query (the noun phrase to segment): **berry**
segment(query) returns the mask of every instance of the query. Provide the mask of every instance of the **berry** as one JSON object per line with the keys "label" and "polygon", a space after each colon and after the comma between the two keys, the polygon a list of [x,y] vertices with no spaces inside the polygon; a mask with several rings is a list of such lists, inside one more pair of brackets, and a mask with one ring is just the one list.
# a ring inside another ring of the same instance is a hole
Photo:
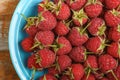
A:
{"label": "berry", "polygon": [[104,16],[107,26],[111,27],[115,27],[119,25],[120,23],[120,17],[119,16],[120,12],[117,11],[113,9],[114,10],[110,10],[106,12]]}
{"label": "berry", "polygon": [[37,22],[38,24],[38,28],[41,30],[50,30],[54,29],[57,23],[56,19],[53,14],[49,11],[44,11],[38,14],[38,18]]}
{"label": "berry", "polygon": [[102,6],[101,2],[100,2],[97,0],[91,0],[91,2],[86,3],[89,4],[85,6],[85,11],[90,18],[92,18],[96,17],[100,15],[102,11]]}
{"label": "berry", "polygon": [[107,53],[116,58],[120,58],[120,47],[119,42],[113,42],[110,44],[111,45],[107,47]]}
{"label": "berry", "polygon": [[67,75],[63,75],[60,79],[61,80],[70,80],[70,79]]}
{"label": "berry", "polygon": [[71,0],[66,0],[66,2],[70,7],[72,10],[79,10],[86,4],[87,0],[73,0],[75,1]]}
{"label": "berry", "polygon": [[50,67],[52,68],[48,68],[48,73],[55,76],[58,76],[59,72],[55,67]]}
{"label": "berry", "polygon": [[24,38],[21,43],[21,45],[24,51],[27,52],[32,52],[32,49],[31,49],[34,43],[34,40],[30,37],[26,37],[28,38]]}
{"label": "berry", "polygon": [[103,36],[106,29],[105,23],[103,19],[99,18],[93,18],[90,22],[90,24],[88,28],[88,32],[89,31],[91,35],[95,36],[99,36],[100,35],[101,36],[102,34]]}
{"label": "berry", "polygon": [[85,45],[87,49],[95,54],[99,54],[102,53],[104,48],[105,48],[105,43],[104,45],[105,41],[105,40],[98,36],[94,37],[89,38]]}
{"label": "berry", "polygon": [[83,80],[95,80],[95,78],[93,74],[88,75],[90,76],[84,75],[82,79]]}
{"label": "berry", "polygon": [[99,62],[99,68],[103,71],[101,72],[105,72],[115,69],[117,65],[117,61],[111,56],[107,54],[106,54],[99,56],[98,64]]}
{"label": "berry", "polygon": [[80,47],[74,47],[69,54],[70,58],[75,62],[84,62],[85,61],[86,53],[86,49],[82,46],[78,46]]}
{"label": "berry", "polygon": [[84,44],[88,39],[88,35],[87,34],[84,30],[86,29],[84,28],[85,29],[75,27],[74,26],[68,35],[68,39],[71,43],[73,46],[80,46]]}
{"label": "berry", "polygon": [[102,80],[110,80],[107,78],[101,78],[103,79],[99,79]]}
{"label": "berry", "polygon": [[82,8],[81,10],[77,11],[73,11],[73,21],[75,25],[79,26],[83,26],[88,20],[88,18],[86,14]]}
{"label": "berry", "polygon": [[49,74],[45,74],[45,75],[39,78],[39,80],[56,80],[58,79],[53,76],[54,75]]}
{"label": "berry", "polygon": [[120,0],[105,0],[105,4],[108,9],[114,9],[118,7],[120,3]]}

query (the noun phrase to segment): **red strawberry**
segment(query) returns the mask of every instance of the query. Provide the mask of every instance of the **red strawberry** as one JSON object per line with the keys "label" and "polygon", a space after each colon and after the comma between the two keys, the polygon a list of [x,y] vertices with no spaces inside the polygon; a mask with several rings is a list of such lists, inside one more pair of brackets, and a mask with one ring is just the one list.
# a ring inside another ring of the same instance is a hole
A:
{"label": "red strawberry", "polygon": [[38,13],[39,13],[45,10],[44,8],[46,8],[41,5],[45,5],[45,2],[43,1],[39,3],[38,8]]}
{"label": "red strawberry", "polygon": [[116,41],[114,42],[120,41],[120,25],[117,27],[116,27],[109,29],[108,34],[108,38],[111,40]]}
{"label": "red strawberry", "polygon": [[93,1],[95,0],[91,0],[90,3],[89,1],[85,7],[85,11],[90,18],[96,17],[100,15],[102,11],[102,6],[101,2],[100,2],[97,0]]}
{"label": "red strawberry", "polygon": [[91,35],[96,36],[100,35],[101,36],[102,34],[103,36],[106,29],[105,23],[103,19],[99,18],[93,18],[90,22],[90,24],[88,28],[88,32],[89,31]]}
{"label": "red strawberry", "polygon": [[102,80],[110,80],[107,78],[101,78],[103,79],[99,79]]}
{"label": "red strawberry", "polygon": [[120,3],[120,0],[105,0],[105,4],[108,9],[114,9],[118,7]]}
{"label": "red strawberry", "polygon": [[43,49],[39,50],[36,54],[37,59],[36,63],[38,63],[42,68],[46,68],[51,66],[55,61],[55,55],[51,50],[47,49]]}
{"label": "red strawberry", "polygon": [[106,1],[104,0],[98,0],[102,3],[104,3]]}
{"label": "red strawberry", "polygon": [[102,72],[106,72],[114,69],[117,67],[117,61],[111,56],[107,54],[106,54],[99,56],[99,61],[98,59],[99,67],[102,71]]}
{"label": "red strawberry", "polygon": [[105,41],[105,40],[98,36],[94,37],[89,38],[85,45],[88,50],[96,54],[98,54],[102,53],[105,47],[105,43],[104,45]]}
{"label": "red strawberry", "polygon": [[96,79],[98,80],[104,77],[104,73],[99,70],[95,71],[93,71],[93,73]]}
{"label": "red strawberry", "polygon": [[68,74],[71,79],[72,80],[81,80],[84,75],[84,69],[82,65],[80,64],[72,64],[70,68],[69,67],[69,71],[66,72],[68,73],[70,74]]}
{"label": "red strawberry", "polygon": [[107,26],[111,27],[115,27],[119,25],[120,23],[120,17],[119,16],[120,12],[117,11],[113,9],[113,10],[108,11],[106,12],[104,17],[106,22]]}
{"label": "red strawberry", "polygon": [[55,67],[50,67],[52,68],[48,68],[48,73],[55,76],[58,76],[59,72]]}
{"label": "red strawberry", "polygon": [[76,27],[73,27],[69,34],[68,35],[68,39],[71,43],[73,46],[79,46],[83,44],[88,40],[88,36],[86,32],[85,31],[85,27],[84,29]]}
{"label": "red strawberry", "polygon": [[35,42],[33,48],[40,46],[38,47],[40,48],[46,47],[52,44],[54,40],[54,33],[51,31],[40,31],[36,34],[35,38]]}
{"label": "red strawberry", "polygon": [[69,54],[70,58],[75,62],[84,62],[86,57],[86,49],[82,46],[78,46],[80,47],[76,47],[72,48],[72,50]]}
{"label": "red strawberry", "polygon": [[66,20],[70,17],[71,13],[69,8],[67,4],[66,4],[60,0],[58,3],[59,4],[56,4],[55,8],[56,6],[55,12],[55,16],[56,14],[57,19],[62,20]]}
{"label": "red strawberry", "polygon": [[107,47],[107,53],[116,58],[120,58],[120,46],[119,42],[113,42],[110,44],[111,45]]}
{"label": "red strawberry", "polygon": [[36,62],[37,58],[36,60],[36,56],[37,55],[33,54],[29,57],[28,58],[27,63],[27,67],[31,69],[34,69],[41,70],[41,66],[37,63]]}
{"label": "red strawberry", "polygon": [[38,32],[38,28],[34,25],[35,26],[30,26],[30,27],[25,29],[26,33],[30,36],[35,37],[36,33]]}
{"label": "red strawberry", "polygon": [[93,70],[94,70],[98,69],[98,65],[96,56],[89,55],[85,62],[85,67],[88,67],[92,69]]}
{"label": "red strawberry", "polygon": [[70,80],[70,79],[67,75],[63,75],[60,79],[61,80]]}
{"label": "red strawberry", "polygon": [[90,74],[87,78],[87,75],[84,75],[82,79],[83,80],[96,80],[93,74]]}
{"label": "red strawberry", "polygon": [[72,60],[68,57],[70,56],[64,55],[60,55],[62,56],[58,56],[57,63],[56,62],[56,67],[59,71],[59,72],[63,71],[69,67],[71,66]]}
{"label": "red strawberry", "polygon": [[71,0],[66,0],[66,2],[70,7],[72,10],[79,10],[86,4],[87,0],[73,0],[75,1]]}
{"label": "red strawberry", "polygon": [[39,80],[59,80],[53,76],[54,75],[49,74],[45,74],[45,75],[39,78]]}
{"label": "red strawberry", "polygon": [[66,35],[69,31],[69,23],[67,24],[63,21],[61,21],[57,23],[57,25],[54,30],[57,35],[62,36]]}
{"label": "red strawberry", "polygon": [[59,37],[56,41],[55,48],[54,46],[54,51],[55,51],[57,55],[62,55],[67,54],[71,51],[72,47],[69,41],[70,40],[68,40],[64,37]]}
{"label": "red strawberry", "polygon": [[77,11],[73,11],[73,21],[75,25],[80,26],[84,25],[88,20],[88,18],[86,14],[82,8],[81,10]]}
{"label": "red strawberry", "polygon": [[[112,73],[109,73],[107,75],[108,78],[109,78],[109,80],[120,80],[120,65],[114,70],[114,75]],[[114,76],[115,75],[115,76]]]}
{"label": "red strawberry", "polygon": [[57,23],[56,19],[50,11],[44,11],[38,14],[38,18],[37,22],[38,24],[38,28],[41,30],[50,30],[54,29]]}
{"label": "red strawberry", "polygon": [[30,37],[26,37],[28,38],[23,39],[21,43],[21,45],[24,51],[28,52],[32,52],[32,49],[31,49],[34,43],[34,40]]}

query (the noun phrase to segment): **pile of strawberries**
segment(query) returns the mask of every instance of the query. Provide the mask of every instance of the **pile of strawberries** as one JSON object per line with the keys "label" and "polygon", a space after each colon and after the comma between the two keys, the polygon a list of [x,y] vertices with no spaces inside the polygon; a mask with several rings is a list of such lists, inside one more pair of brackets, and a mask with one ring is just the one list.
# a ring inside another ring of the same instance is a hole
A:
{"label": "pile of strawberries", "polygon": [[27,53],[32,53],[28,59],[27,62],[27,67],[34,70],[40,70],[47,69],[48,73],[38,79],[41,80],[120,80],[120,42],[119,44],[120,38],[120,0],[55,0],[53,1],[45,0],[41,2],[40,2],[38,6],[38,16],[25,18],[27,22],[26,26],[24,28],[25,31],[29,36],[22,40],[21,45],[24,51],[29,52]]}

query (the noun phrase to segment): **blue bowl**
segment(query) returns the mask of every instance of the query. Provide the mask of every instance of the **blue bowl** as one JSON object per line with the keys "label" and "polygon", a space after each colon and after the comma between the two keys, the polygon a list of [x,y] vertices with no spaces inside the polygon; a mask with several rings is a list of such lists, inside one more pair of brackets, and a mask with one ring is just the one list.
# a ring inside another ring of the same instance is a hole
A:
{"label": "blue bowl", "polygon": [[[30,80],[32,74],[32,70],[28,69],[26,63],[27,65],[27,59],[30,55],[29,53],[25,53],[22,49],[20,45],[21,40],[25,38],[28,35],[24,32],[23,27],[25,26],[26,22],[22,16],[20,15],[21,13],[25,15],[27,17],[32,16],[36,16],[37,14],[37,7],[38,3],[42,0],[20,0],[20,1],[13,15],[10,26],[9,33],[9,47],[11,59],[15,69],[21,80]],[[35,75],[35,80],[37,79],[45,73],[45,71],[37,71]]]}

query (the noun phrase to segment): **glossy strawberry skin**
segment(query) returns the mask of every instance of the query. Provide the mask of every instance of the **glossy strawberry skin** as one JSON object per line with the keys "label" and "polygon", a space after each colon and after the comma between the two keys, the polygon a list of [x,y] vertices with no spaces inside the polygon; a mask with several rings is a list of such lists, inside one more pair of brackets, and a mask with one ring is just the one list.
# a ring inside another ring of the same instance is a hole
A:
{"label": "glossy strawberry skin", "polygon": [[102,41],[100,37],[91,37],[93,38],[89,38],[85,45],[88,50],[95,53],[96,54],[101,53],[102,50],[98,50],[102,43]]}
{"label": "glossy strawberry skin", "polygon": [[110,44],[111,45],[107,47],[107,53],[116,58],[120,58],[119,47],[119,43],[117,42],[113,42]]}
{"label": "glossy strawberry skin", "polygon": [[54,30],[57,35],[62,36],[66,35],[69,31],[69,26],[66,25],[61,21],[57,23],[57,25]]}
{"label": "glossy strawberry skin", "polygon": [[54,33],[51,31],[41,31],[37,32],[37,33],[35,37],[35,41],[37,42],[38,40],[43,46],[47,46],[52,44],[54,40]]}
{"label": "glossy strawberry skin", "polygon": [[[103,28],[104,22],[104,20],[100,18],[93,18],[90,22],[90,26],[88,27],[88,31],[89,31],[91,35],[96,36],[100,35],[100,30],[98,29]],[[105,32],[105,28],[104,31],[103,32]],[[103,35],[105,33],[101,34]]]}
{"label": "glossy strawberry skin", "polygon": [[120,1],[118,0],[105,0],[105,4],[108,9],[114,9],[118,7],[120,3]]}
{"label": "glossy strawberry skin", "polygon": [[40,30],[34,25],[33,26],[29,26],[31,27],[25,29],[26,33],[30,36],[35,37],[36,33]]}
{"label": "glossy strawberry skin", "polygon": [[60,37],[59,36],[58,41],[57,43],[61,45],[62,47],[59,48],[56,53],[58,55],[62,55],[67,54],[71,51],[72,47],[70,41],[69,43],[69,39],[68,41],[65,37]]}
{"label": "glossy strawberry skin", "polygon": [[62,56],[58,56],[58,63],[60,68],[60,72],[65,70],[66,69],[71,66],[72,60],[68,57],[70,56],[64,55],[60,55]]}
{"label": "glossy strawberry skin", "polygon": [[118,42],[120,39],[120,32],[118,31],[118,27],[113,27],[115,28],[110,28],[108,32],[108,38],[113,41]]}
{"label": "glossy strawberry skin", "polygon": [[70,3],[71,0],[66,0],[66,2],[70,7],[72,10],[79,10],[86,4],[87,0],[82,0],[72,1],[74,2]]}
{"label": "glossy strawberry skin", "polygon": [[45,75],[39,78],[39,80],[44,80],[44,76],[46,80],[56,80],[58,79],[53,76],[54,75],[49,74],[45,74]]}
{"label": "glossy strawberry skin", "polygon": [[42,12],[40,17],[43,17],[43,20],[41,21],[39,21],[38,26],[39,29],[42,30],[50,30],[54,29],[57,23],[56,19],[53,14],[49,11],[44,11]]}
{"label": "glossy strawberry skin", "polygon": [[66,20],[70,17],[71,13],[69,8],[68,5],[63,2],[61,4],[61,8],[59,9],[58,16],[56,13],[56,18],[60,20]]}
{"label": "glossy strawberry skin", "polygon": [[85,67],[90,67],[92,70],[93,68],[93,70],[98,68],[98,65],[96,56],[89,55],[86,60],[85,63]]}
{"label": "glossy strawberry skin", "polygon": [[107,11],[104,16],[107,26],[111,27],[115,27],[119,25],[117,24],[120,24],[120,18],[114,15],[114,13],[113,15],[111,11]]}
{"label": "glossy strawberry skin", "polygon": [[74,77],[74,80],[81,80],[84,75],[85,71],[84,73],[84,69],[82,65],[80,64],[72,64],[71,66],[72,70],[71,70]]}
{"label": "glossy strawberry skin", "polygon": [[92,4],[88,5],[85,7],[85,11],[90,18],[92,18],[96,17],[100,15],[102,11],[102,5],[100,4],[95,3],[97,4]]}
{"label": "glossy strawberry skin", "polygon": [[71,52],[69,54],[70,58],[75,62],[84,62],[86,53],[84,52],[86,51],[85,47],[81,46],[77,47],[72,48]]}
{"label": "glossy strawberry skin", "polygon": [[21,45],[24,51],[27,52],[32,52],[32,49],[31,49],[34,43],[34,42],[33,38],[29,37],[28,37],[24,39],[23,39],[21,43]]}
{"label": "glossy strawberry skin", "polygon": [[40,61],[39,64],[40,64],[42,68],[46,68],[51,66],[55,61],[55,53],[48,49],[42,49],[38,51],[38,57],[40,57]]}
{"label": "glossy strawberry skin", "polygon": [[95,80],[95,78],[93,74],[90,74],[87,79],[87,75],[84,75],[82,79],[83,80]]}
{"label": "glossy strawberry skin", "polygon": [[81,35],[79,31],[75,28],[76,27],[72,28],[72,29],[68,35],[68,39],[71,43],[73,46],[80,46],[84,44],[88,39],[88,35],[85,33]]}
{"label": "glossy strawberry skin", "polygon": [[105,54],[100,56],[99,57],[98,61],[99,65],[99,69],[100,68],[102,72],[104,72],[115,69],[117,66],[117,61],[111,56],[107,54]]}

